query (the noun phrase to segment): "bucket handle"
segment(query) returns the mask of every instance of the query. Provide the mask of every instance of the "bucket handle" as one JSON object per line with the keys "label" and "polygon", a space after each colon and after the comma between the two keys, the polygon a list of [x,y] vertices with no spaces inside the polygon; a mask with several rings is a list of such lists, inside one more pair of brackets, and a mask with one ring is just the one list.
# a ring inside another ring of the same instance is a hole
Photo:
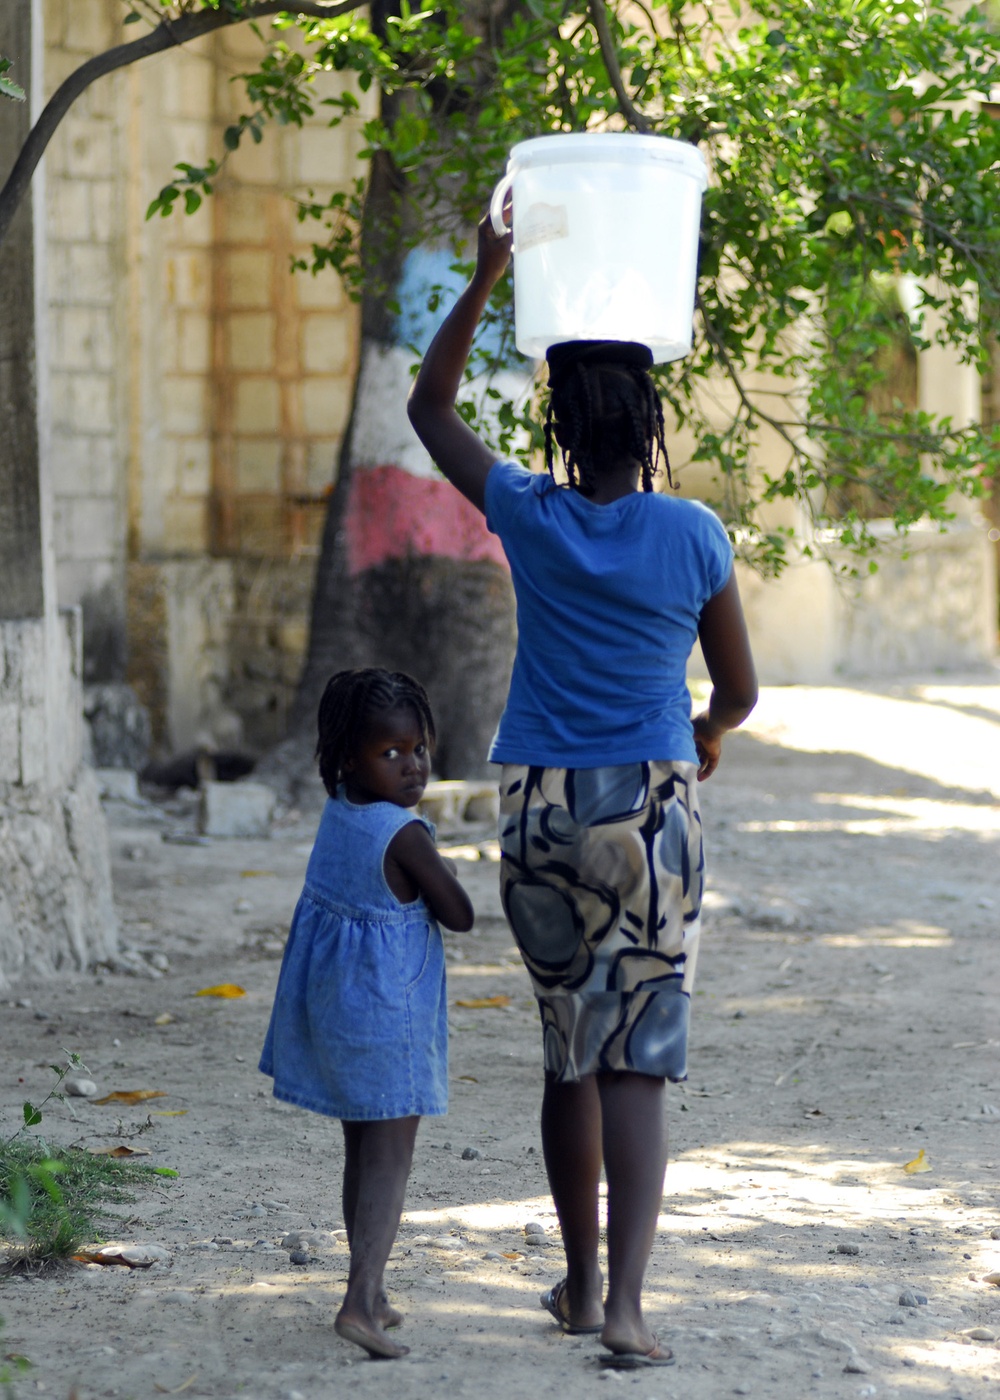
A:
{"label": "bucket handle", "polygon": [[508,172],[498,183],[494,190],[490,204],[489,213],[494,232],[498,238],[504,237],[511,232],[503,218],[503,209],[505,200],[512,186],[514,178],[513,172]]}

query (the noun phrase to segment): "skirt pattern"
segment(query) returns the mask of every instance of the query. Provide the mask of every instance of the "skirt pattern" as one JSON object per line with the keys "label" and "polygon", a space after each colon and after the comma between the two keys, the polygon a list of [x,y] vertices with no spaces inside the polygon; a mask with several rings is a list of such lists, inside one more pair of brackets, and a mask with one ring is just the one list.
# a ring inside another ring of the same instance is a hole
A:
{"label": "skirt pattern", "polygon": [[567,769],[504,765],[500,790],[501,894],[507,918],[533,983],[541,1014],[546,1070],[564,1083],[590,1073],[626,1070],[678,1080],[686,1078],[689,1007],[696,963],[704,876],[702,829],[697,799],[697,766],[689,762],[655,761],[586,769]]}

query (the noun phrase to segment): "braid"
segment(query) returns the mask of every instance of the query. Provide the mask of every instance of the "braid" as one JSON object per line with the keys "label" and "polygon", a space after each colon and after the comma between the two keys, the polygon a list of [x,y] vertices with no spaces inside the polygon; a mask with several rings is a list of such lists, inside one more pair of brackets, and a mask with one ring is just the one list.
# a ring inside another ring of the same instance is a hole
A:
{"label": "braid", "polygon": [[675,488],[666,447],[663,407],[649,373],[638,366],[612,363],[580,363],[551,393],[544,429],[546,467],[554,477],[554,453],[552,444],[557,424],[562,445],[562,457],[569,484],[588,496],[595,493],[603,459],[611,452],[626,451],[641,464],[642,490],[651,492],[662,461],[669,484]]}
{"label": "braid", "polygon": [[433,749],[436,733],[428,697],[419,682],[404,672],[391,672],[379,667],[340,671],[329,679],[321,699],[318,714],[318,738],[316,751],[321,779],[328,793],[335,797],[344,764],[363,737],[372,718],[376,713],[407,706],[413,711],[427,736],[429,748]]}

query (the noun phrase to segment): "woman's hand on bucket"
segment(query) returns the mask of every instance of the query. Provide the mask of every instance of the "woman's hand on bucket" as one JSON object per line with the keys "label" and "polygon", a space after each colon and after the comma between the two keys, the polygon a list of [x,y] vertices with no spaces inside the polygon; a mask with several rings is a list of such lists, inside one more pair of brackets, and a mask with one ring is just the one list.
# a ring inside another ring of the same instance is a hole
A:
{"label": "woman's hand on bucket", "polygon": [[[510,231],[499,237],[494,230],[488,210],[478,225],[478,244],[476,278],[485,280],[491,287],[502,277],[510,259],[512,243],[512,235]],[[509,213],[510,206],[508,202],[504,210],[505,215]]]}

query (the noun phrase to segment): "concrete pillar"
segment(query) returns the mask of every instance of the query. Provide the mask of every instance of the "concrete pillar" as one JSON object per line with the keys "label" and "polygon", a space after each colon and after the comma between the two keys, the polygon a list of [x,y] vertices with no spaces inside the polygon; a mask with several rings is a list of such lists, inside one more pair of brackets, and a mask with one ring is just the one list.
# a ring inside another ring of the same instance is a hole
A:
{"label": "concrete pillar", "polygon": [[[40,169],[0,255],[0,697],[0,981],[23,972],[48,973],[67,966],[80,968],[115,954],[118,929],[112,904],[107,835],[92,771],[82,766],[82,653],[79,609],[59,614],[56,604],[46,430],[48,420],[42,339],[45,327],[43,177]],[[5,103],[0,113],[0,178],[5,176],[41,104],[42,0],[5,0],[0,10],[0,51],[12,59],[29,98],[24,104]]]}

